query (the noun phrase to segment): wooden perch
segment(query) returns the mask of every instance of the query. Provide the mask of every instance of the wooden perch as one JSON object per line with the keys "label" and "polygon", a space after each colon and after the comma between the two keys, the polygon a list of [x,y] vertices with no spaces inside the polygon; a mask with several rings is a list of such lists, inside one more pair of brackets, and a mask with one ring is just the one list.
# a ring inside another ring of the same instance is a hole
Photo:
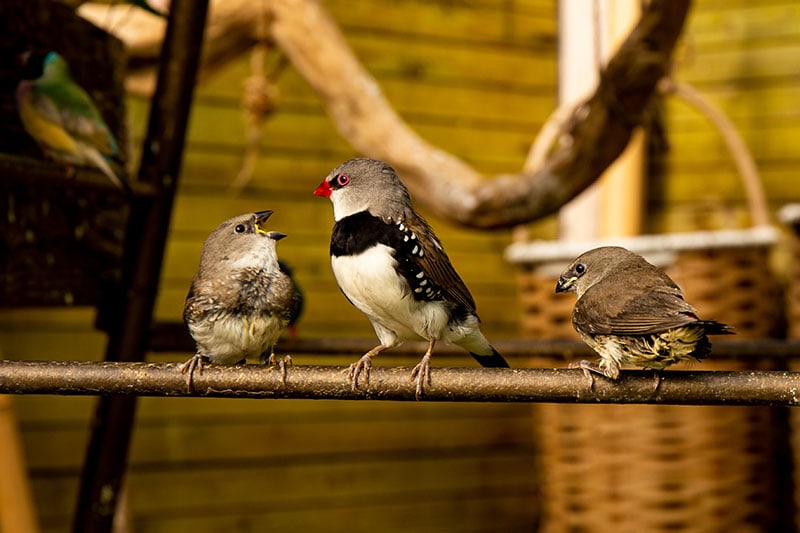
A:
{"label": "wooden perch", "polygon": [[[340,132],[356,149],[369,156],[386,160],[396,168],[417,200],[443,217],[476,228],[510,227],[552,214],[596,180],[626,147],[633,130],[640,122],[659,80],[669,71],[672,52],[689,8],[690,0],[654,0],[646,4],[638,24],[607,65],[595,94],[574,110],[558,142],[541,167],[513,175],[499,175],[487,179],[463,161],[425,141],[408,126],[393,109],[374,80],[353,53],[333,20],[315,0],[265,0],[270,22],[269,35],[323,99]],[[244,53],[258,41],[257,14],[250,0],[214,0],[206,36],[204,63],[205,73]],[[125,26],[118,32],[133,54],[150,47],[163,22],[152,19],[153,32],[145,32],[139,24],[136,32],[126,33]],[[90,11],[86,5],[81,12],[99,24],[116,18],[105,16],[107,8]]]}
{"label": "wooden perch", "polygon": [[[288,368],[286,382],[282,384],[281,373],[276,368],[259,365],[207,365],[202,373],[195,374],[193,391],[189,391],[183,376],[175,363],[160,363],[0,361],[0,393],[27,394],[190,396],[254,398],[359,399],[414,401],[415,394],[409,368],[373,367],[369,388],[353,391],[347,381],[347,368],[327,366],[292,366]],[[659,387],[655,388],[652,371],[625,371],[617,382],[597,377],[592,388],[581,370],[561,369],[513,369],[435,368],[423,399],[429,401],[531,402],[714,405],[800,405],[800,372],[774,371],[664,371]]]}

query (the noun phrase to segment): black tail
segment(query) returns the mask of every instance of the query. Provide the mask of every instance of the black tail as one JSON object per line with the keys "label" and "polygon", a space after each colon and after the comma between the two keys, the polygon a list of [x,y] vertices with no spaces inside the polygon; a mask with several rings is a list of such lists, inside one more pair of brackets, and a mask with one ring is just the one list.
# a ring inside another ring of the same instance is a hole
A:
{"label": "black tail", "polygon": [[471,352],[470,353],[473,357],[482,367],[499,368],[509,368],[507,361],[492,347],[492,354],[488,355],[482,355]]}
{"label": "black tail", "polygon": [[714,320],[699,320],[698,325],[702,326],[706,334],[714,335],[729,334],[735,334],[735,329],[731,326],[727,324],[721,323]]}

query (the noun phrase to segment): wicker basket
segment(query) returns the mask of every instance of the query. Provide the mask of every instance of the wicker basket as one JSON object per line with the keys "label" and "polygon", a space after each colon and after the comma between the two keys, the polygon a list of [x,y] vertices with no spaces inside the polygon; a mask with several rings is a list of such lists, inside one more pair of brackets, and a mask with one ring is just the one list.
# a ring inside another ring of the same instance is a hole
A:
{"label": "wicker basket", "polygon": [[[542,531],[620,532],[659,531],[767,531],[786,518],[779,516],[779,477],[774,458],[780,446],[780,413],[770,408],[752,407],[734,408],[714,406],[534,405],[542,497]],[[778,333],[782,312],[766,259],[779,234],[773,227],[748,229],[648,236],[587,243],[514,243],[508,248],[506,258],[518,266],[523,309],[522,328],[526,335],[537,338],[577,338],[570,321],[575,296],[553,294],[559,272],[583,251],[605,244],[616,244],[632,250],[665,269],[685,291],[687,300],[698,308],[700,315],[736,326],[738,338],[763,338]],[[770,366],[768,361],[715,361],[713,356],[699,365],[704,369],[747,369]],[[564,367],[570,360],[542,359],[531,361],[532,366]]]}
{"label": "wicker basket", "polygon": [[779,519],[776,468],[772,461],[777,444],[770,429],[775,421],[775,411],[767,408],[749,408],[613,405],[546,405],[535,408],[542,498],[542,532],[682,532],[775,531]]}
{"label": "wicker basket", "polygon": [[788,246],[790,257],[789,261],[788,284],[786,290],[787,337],[794,339],[800,339],[800,204],[790,204],[783,207],[779,213],[780,220],[789,228]]}
{"label": "wicker basket", "polygon": [[[787,274],[786,301],[787,337],[791,339],[800,339],[800,204],[790,204],[785,206],[780,210],[779,217],[789,230],[788,235],[789,268]],[[800,410],[791,408],[789,420],[791,435],[791,445],[795,468],[795,479],[794,496],[796,516],[795,523],[800,525]],[[792,359],[789,364],[790,370],[800,371],[800,361]]]}

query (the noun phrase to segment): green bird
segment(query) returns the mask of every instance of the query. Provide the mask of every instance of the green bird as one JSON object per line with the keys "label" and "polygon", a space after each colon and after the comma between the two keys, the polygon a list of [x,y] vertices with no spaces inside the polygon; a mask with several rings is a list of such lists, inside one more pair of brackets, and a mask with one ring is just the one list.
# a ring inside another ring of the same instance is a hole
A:
{"label": "green bird", "polygon": [[71,77],[67,63],[58,53],[52,51],[44,54],[34,52],[23,55],[24,66],[21,79],[16,90],[18,110],[23,127],[37,143],[47,157],[62,163],[97,167],[116,185],[126,188],[122,177],[113,170],[109,162],[119,157],[118,145],[111,132],[91,98]]}

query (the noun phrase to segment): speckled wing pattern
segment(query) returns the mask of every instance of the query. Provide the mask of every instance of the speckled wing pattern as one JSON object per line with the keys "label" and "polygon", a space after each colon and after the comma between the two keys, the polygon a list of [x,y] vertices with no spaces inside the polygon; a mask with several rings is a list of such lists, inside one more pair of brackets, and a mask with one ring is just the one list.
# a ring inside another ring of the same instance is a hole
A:
{"label": "speckled wing pattern", "polygon": [[194,280],[191,286],[185,302],[183,315],[184,321],[188,326],[205,319],[210,313],[219,312],[223,305],[217,298],[205,295],[196,289],[198,280]]}
{"label": "speckled wing pattern", "polygon": [[[463,307],[471,314],[475,314],[475,302],[467,287],[452,265],[447,255],[433,231],[424,219],[413,213],[407,213],[404,221],[396,224],[404,238],[409,237],[401,243],[408,247],[408,256],[412,264],[429,279],[433,286],[439,288],[445,299]],[[414,246],[419,246],[419,250],[414,254]],[[412,279],[411,286],[415,286]]]}
{"label": "speckled wing pattern", "polygon": [[470,315],[475,313],[474,301],[463,281],[456,272],[432,230],[423,219],[412,212],[407,213],[394,219],[383,219],[365,211],[344,218],[336,223],[333,228],[330,252],[333,257],[357,255],[378,244],[386,245],[395,251],[394,258],[397,262],[396,272],[405,279],[415,300],[431,301],[446,300]]}

